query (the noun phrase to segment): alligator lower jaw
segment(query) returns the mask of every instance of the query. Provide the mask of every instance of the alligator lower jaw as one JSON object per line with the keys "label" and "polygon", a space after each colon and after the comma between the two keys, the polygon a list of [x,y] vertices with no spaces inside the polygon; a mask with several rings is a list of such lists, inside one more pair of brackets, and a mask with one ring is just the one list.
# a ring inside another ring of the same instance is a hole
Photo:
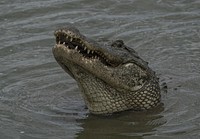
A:
{"label": "alligator lower jaw", "polygon": [[[108,63],[105,59],[94,54],[95,53],[94,51],[92,55],[92,51],[90,55],[83,53],[78,49],[77,48],[73,49],[69,48],[70,47],[63,44],[56,44],[53,49],[55,58],[56,58],[58,62],[65,66],[69,66],[66,63],[70,62],[74,64],[78,65],[84,68],[85,67],[89,66],[88,64],[94,65],[97,64],[102,64],[104,66],[110,66],[109,61]],[[76,47],[78,47],[77,45]]]}

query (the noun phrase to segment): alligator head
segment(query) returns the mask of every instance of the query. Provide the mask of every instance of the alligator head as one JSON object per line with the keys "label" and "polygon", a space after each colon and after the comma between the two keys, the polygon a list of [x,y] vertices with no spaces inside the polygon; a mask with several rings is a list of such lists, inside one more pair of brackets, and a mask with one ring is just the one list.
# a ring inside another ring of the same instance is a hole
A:
{"label": "alligator head", "polygon": [[129,47],[128,47],[120,40],[115,41],[112,43],[105,44],[96,42],[91,40],[87,38],[79,32],[76,28],[72,27],[67,27],[55,31],[56,44],[53,48],[53,53],[56,60],[64,70],[76,80],[81,91],[86,104],[89,109],[91,113],[98,114],[104,114],[122,111],[131,109],[136,110],[142,110],[149,109],[157,105],[160,101],[160,90],[158,80],[154,72],[148,66],[147,62],[141,59],[135,51]]}

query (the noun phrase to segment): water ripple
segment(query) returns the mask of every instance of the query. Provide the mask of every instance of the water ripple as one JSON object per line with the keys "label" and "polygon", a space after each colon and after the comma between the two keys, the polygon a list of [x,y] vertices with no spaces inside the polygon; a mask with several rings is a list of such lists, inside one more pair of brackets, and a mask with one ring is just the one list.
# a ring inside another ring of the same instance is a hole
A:
{"label": "water ripple", "polygon": [[[197,0],[188,1],[180,0],[175,1],[157,0],[126,0],[126,2],[119,0],[100,1],[86,0],[44,0],[46,1],[36,0],[31,2],[26,0],[1,0],[0,5],[0,42],[1,40],[0,52],[0,130],[1,138],[87,138],[91,137],[102,138],[168,138],[190,138],[200,136],[199,132],[200,126],[200,94],[199,96],[200,68],[200,40],[200,2]],[[134,112],[130,111],[106,117],[96,116],[90,114],[87,110],[75,81],[61,69],[54,59],[51,50],[54,44],[53,31],[60,26],[64,26],[69,23],[73,23],[76,26],[87,36],[94,39],[102,38],[111,39],[120,39],[124,40],[125,44],[133,48],[146,60],[150,63],[150,67],[154,69],[160,78],[161,83],[166,84],[165,89],[162,93],[162,105],[148,112]]]}

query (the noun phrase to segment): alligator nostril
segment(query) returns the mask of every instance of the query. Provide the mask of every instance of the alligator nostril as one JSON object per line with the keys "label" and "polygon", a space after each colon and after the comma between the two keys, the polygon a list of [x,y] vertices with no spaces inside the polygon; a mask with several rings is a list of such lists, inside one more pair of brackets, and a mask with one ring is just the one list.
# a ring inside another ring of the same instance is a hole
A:
{"label": "alligator nostril", "polygon": [[59,41],[59,37],[57,35],[56,39],[56,43],[60,42]]}

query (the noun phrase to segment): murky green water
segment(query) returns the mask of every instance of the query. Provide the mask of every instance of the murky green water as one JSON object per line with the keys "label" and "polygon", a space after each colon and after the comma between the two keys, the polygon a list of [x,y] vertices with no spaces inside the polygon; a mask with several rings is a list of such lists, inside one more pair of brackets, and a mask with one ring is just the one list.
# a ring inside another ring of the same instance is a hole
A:
{"label": "murky green water", "polygon": [[[166,139],[170,138],[191,139],[196,139],[200,138],[200,31],[200,0],[194,0],[103,0],[99,1],[95,0],[35,0],[31,2],[27,0],[1,0],[0,3],[0,139],[69,139],[73,138],[84,139],[124,139],[128,138],[135,139]],[[57,28],[65,25],[70,22],[80,29],[82,33],[93,39],[104,38],[113,40],[116,39],[123,39],[125,43],[135,49],[143,58],[149,62],[151,67],[156,71],[160,78],[161,84],[167,83],[167,89],[163,89],[162,96],[163,105],[146,112],[126,112],[107,117],[103,117],[91,115],[85,107],[78,88],[75,81],[61,69],[55,61],[52,54],[51,49],[55,43],[53,35],[53,31]]]}

